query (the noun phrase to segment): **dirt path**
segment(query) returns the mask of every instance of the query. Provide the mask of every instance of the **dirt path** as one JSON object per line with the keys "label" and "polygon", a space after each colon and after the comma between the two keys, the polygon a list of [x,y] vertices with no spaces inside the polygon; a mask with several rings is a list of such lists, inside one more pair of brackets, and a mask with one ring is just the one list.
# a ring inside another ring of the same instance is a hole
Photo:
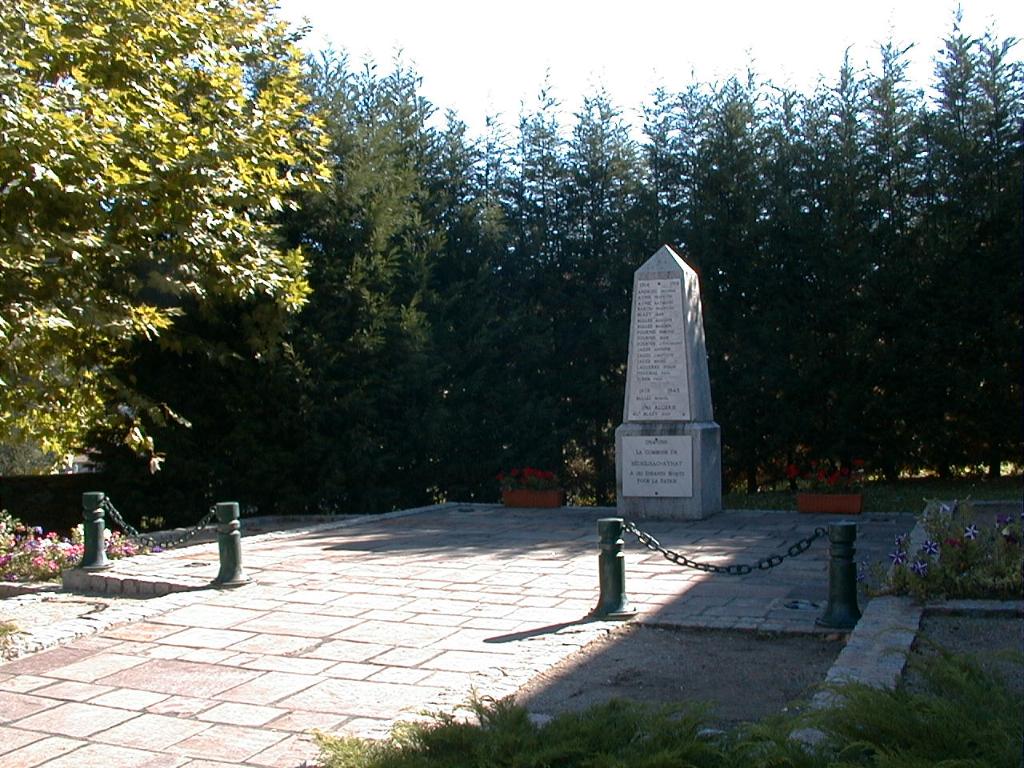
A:
{"label": "dirt path", "polygon": [[[727,728],[800,707],[821,682],[846,642],[838,636],[774,636],[743,632],[653,628],[628,624],[602,640],[596,641],[558,666],[534,678],[517,694],[517,701],[541,717],[572,711],[617,698],[658,705],[683,702],[708,705],[707,724],[712,727]],[[1024,665],[1021,660],[1023,621],[1019,618],[934,616],[926,616],[913,655],[920,658],[937,653],[939,647],[953,652],[973,654],[982,661],[984,667],[1000,676],[1018,696],[1024,697]],[[924,682],[912,664],[906,673],[905,684],[919,689]]]}
{"label": "dirt path", "polygon": [[738,632],[683,629],[663,629],[629,625],[592,644],[559,666],[534,678],[517,696],[517,700],[535,714],[544,715],[580,710],[616,697],[655,705],[683,702],[709,704],[708,725],[724,728],[779,712],[810,693],[822,680],[844,645],[838,636],[772,636]]}

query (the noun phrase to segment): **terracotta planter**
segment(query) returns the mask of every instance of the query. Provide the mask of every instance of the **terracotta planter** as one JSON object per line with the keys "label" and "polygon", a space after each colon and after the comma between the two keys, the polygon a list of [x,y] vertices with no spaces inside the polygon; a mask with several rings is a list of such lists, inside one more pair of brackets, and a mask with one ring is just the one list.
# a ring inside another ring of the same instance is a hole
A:
{"label": "terracotta planter", "polygon": [[541,490],[527,489],[502,490],[502,500],[504,505],[508,507],[525,508],[554,508],[561,507],[564,503],[564,491],[560,489]]}
{"label": "terracotta planter", "polygon": [[799,492],[797,496],[797,508],[800,513],[837,514],[855,515],[861,513],[863,508],[863,495],[859,493],[838,494],[816,493],[809,493]]}

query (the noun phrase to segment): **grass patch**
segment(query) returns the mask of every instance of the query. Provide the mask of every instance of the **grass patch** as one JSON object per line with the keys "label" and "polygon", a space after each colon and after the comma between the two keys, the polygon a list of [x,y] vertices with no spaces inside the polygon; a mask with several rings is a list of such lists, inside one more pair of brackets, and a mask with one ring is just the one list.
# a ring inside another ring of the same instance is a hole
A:
{"label": "grass patch", "polygon": [[[389,740],[377,742],[320,735],[321,763],[326,768],[615,768],[723,768],[727,766],[814,768],[829,766],[875,766],[881,768],[917,768],[921,766],[1019,766],[1024,742],[1020,725],[1024,716],[1024,703],[1015,698],[1001,680],[986,673],[969,658],[945,654],[920,662],[925,686],[921,692],[883,691],[855,685],[839,687],[845,702],[835,709],[797,716],[780,716],[728,733],[702,734],[702,710],[693,707],[659,708],[614,701],[577,714],[566,714],[539,725],[530,720],[525,710],[507,701],[471,705],[478,724],[460,722],[448,715],[438,715],[432,722],[399,726]],[[822,729],[826,738],[815,748],[805,747],[788,737],[794,730],[810,726]]]}
{"label": "grass patch", "polygon": [[[928,499],[971,499],[977,501],[999,500],[1020,501],[1024,492],[1024,477],[1018,475],[993,479],[976,477],[945,479],[933,478],[909,478],[892,482],[880,481],[866,482],[863,488],[865,512],[897,512],[918,513]],[[774,490],[767,490],[755,494],[729,493],[723,496],[723,506],[727,509],[762,509],[795,510],[795,494],[784,487]]]}

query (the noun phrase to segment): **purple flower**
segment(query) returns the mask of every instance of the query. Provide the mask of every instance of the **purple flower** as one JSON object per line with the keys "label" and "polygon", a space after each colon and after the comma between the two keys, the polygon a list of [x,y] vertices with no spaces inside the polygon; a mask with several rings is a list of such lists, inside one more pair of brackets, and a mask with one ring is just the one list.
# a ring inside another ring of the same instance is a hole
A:
{"label": "purple flower", "polygon": [[890,553],[889,557],[892,562],[892,565],[901,565],[905,564],[907,559],[904,551],[898,549],[894,552]]}
{"label": "purple flower", "polygon": [[939,546],[937,542],[930,540],[926,540],[922,545],[919,552],[932,556],[937,556],[939,553]]}
{"label": "purple flower", "polygon": [[927,573],[928,569],[928,563],[925,561],[917,560],[911,565],[911,569],[914,573],[920,577],[924,577]]}
{"label": "purple flower", "polygon": [[964,534],[964,538],[968,540],[975,540],[978,535],[978,530],[976,524],[971,524],[965,528]]}
{"label": "purple flower", "polygon": [[996,524],[1000,527],[1008,525],[1011,519],[1009,515],[1003,515],[1001,514],[996,516]]}
{"label": "purple flower", "polygon": [[154,545],[151,550],[152,553],[156,553],[163,552],[164,550],[161,546],[157,545]]}

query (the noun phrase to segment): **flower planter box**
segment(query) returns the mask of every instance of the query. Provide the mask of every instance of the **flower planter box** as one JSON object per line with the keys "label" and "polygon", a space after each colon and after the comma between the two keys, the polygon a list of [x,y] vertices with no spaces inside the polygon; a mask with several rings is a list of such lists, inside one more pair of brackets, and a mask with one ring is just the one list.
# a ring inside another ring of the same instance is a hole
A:
{"label": "flower planter box", "polygon": [[564,491],[560,489],[541,490],[525,489],[502,490],[502,500],[505,507],[528,508],[554,508],[561,507],[564,503]]}
{"label": "flower planter box", "polygon": [[797,508],[800,513],[821,514],[841,514],[852,515],[861,514],[863,507],[863,495],[859,493],[845,494],[809,493],[799,492],[797,496]]}

